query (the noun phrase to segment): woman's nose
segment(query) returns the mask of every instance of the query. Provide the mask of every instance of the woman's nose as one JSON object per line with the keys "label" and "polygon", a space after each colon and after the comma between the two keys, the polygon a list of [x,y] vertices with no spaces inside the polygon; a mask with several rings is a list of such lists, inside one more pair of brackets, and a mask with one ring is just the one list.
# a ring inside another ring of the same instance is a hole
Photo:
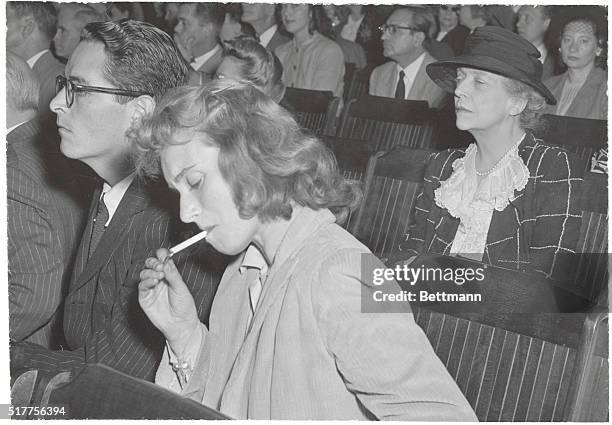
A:
{"label": "woman's nose", "polygon": [[180,204],[180,216],[181,220],[185,223],[191,223],[195,221],[199,213],[199,209],[196,203],[191,200],[187,197],[181,195]]}

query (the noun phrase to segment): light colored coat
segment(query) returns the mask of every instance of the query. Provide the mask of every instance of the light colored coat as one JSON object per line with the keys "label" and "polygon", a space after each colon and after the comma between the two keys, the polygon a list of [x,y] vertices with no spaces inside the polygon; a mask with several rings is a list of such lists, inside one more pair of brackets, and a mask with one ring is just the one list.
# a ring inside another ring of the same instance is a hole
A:
{"label": "light colored coat", "polygon": [[[607,91],[607,72],[597,67],[591,71],[582,87],[577,94],[565,115],[572,117],[605,120],[607,119],[607,106],[608,102]],[[564,85],[567,80],[567,72],[560,75],[555,76],[543,82],[558,101],[562,94]],[[556,114],[557,105],[548,105],[543,113]]]}
{"label": "light colored coat", "polygon": [[[268,273],[250,329],[248,323],[250,311],[246,277],[239,273],[240,258],[227,268],[216,295],[210,317],[210,332],[201,324],[203,342],[190,379],[182,394],[238,419],[329,419],[352,419],[451,420],[474,421],[476,417],[462,394],[432,349],[422,330],[415,324],[412,314],[361,313],[361,293],[371,294],[372,286],[360,278],[362,254],[369,253],[368,249],[335,223],[335,218],[329,211],[300,208],[283,239]],[[175,389],[176,376],[172,370],[166,353],[158,370],[156,383]]]}
{"label": "light colored coat", "polygon": [[[441,106],[447,98],[447,94],[437,85],[430,79],[426,72],[426,66],[431,63],[437,61],[429,53],[425,52],[425,57],[408,94],[407,100],[426,100],[431,108],[436,108]],[[398,74],[397,64],[393,61],[390,61],[373,69],[370,79],[370,84],[369,95],[394,98],[397,84]]]}

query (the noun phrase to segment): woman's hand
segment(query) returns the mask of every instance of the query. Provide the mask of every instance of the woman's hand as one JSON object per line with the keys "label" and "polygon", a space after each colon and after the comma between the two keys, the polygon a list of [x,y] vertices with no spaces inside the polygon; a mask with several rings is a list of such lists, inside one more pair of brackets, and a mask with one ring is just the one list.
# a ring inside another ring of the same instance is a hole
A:
{"label": "woman's hand", "polygon": [[192,295],[182,279],[174,263],[170,258],[165,261],[168,256],[168,249],[158,249],[156,258],[148,258],[145,262],[145,267],[140,274],[141,281],[139,285],[139,302],[143,310],[154,325],[163,333],[171,348],[177,356],[181,357],[189,343],[193,338],[194,333],[198,331],[200,322]]}

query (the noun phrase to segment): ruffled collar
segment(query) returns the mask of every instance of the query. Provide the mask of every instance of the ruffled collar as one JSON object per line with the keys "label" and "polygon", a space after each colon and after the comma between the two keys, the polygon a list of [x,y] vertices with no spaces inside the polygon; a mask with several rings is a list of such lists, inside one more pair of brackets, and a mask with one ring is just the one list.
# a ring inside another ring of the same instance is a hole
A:
{"label": "ruffled collar", "polygon": [[471,144],[467,149],[464,157],[456,159],[452,164],[453,172],[447,180],[442,182],[439,188],[435,190],[435,202],[439,207],[447,209],[452,216],[460,219],[461,223],[469,227],[475,216],[480,213],[494,210],[503,211],[514,198],[514,192],[523,190],[528,182],[529,170],[519,155],[518,147],[525,138],[524,135],[500,160],[493,171],[483,177],[479,185],[475,164],[475,160],[477,152],[477,144]]}

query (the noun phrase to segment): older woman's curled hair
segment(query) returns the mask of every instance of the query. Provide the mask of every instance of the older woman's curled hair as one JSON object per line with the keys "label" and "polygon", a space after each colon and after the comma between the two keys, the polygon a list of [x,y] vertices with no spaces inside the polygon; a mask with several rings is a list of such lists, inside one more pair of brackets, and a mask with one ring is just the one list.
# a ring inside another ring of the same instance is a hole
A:
{"label": "older woman's curled hair", "polygon": [[217,80],[199,87],[182,87],[169,92],[158,104],[152,116],[142,122],[138,131],[133,134],[137,155],[136,162],[140,173],[149,176],[159,174],[159,154],[169,145],[186,143],[199,133],[205,135],[203,141],[219,148],[218,166],[222,175],[231,187],[234,201],[242,218],[258,216],[263,223],[278,218],[290,219],[293,210],[292,203],[316,210],[328,208],[335,214],[338,223],[344,222],[350,211],[356,208],[363,196],[356,182],[345,180],[339,171],[333,153],[320,141],[304,132],[288,112],[252,85],[228,80]]}

